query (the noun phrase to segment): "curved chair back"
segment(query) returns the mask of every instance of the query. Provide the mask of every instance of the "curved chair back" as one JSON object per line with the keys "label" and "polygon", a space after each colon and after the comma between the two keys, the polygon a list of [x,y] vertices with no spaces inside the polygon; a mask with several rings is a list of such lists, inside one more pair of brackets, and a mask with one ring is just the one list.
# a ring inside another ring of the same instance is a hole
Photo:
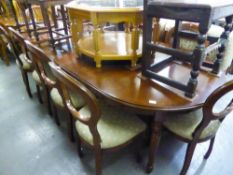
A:
{"label": "curved chair back", "polygon": [[[204,129],[214,120],[218,120],[221,122],[224,120],[227,115],[233,111],[233,80],[231,80],[220,87],[213,92],[207,99],[203,107],[203,118],[201,122],[196,129],[193,134],[194,139],[199,137]],[[224,98],[225,99],[221,99],[221,97],[227,97],[225,96],[226,94],[228,98],[230,94],[230,102],[228,101],[229,103],[225,105],[224,109],[220,112],[214,112],[213,110],[216,104],[220,99],[223,100],[227,100]]]}
{"label": "curved chair back", "polygon": [[[54,75],[55,75],[58,89],[62,96],[63,100],[64,103],[67,109],[72,115],[76,120],[78,120],[89,127],[90,131],[92,135],[94,145],[100,147],[100,143],[101,141],[99,133],[97,129],[97,125],[99,118],[100,120],[101,113],[96,97],[79,81],[73,77],[71,76],[59,67],[52,62],[49,63],[49,64]],[[71,90],[79,94],[85,101],[85,102],[88,107],[90,112],[90,116],[83,116],[76,110],[71,101],[71,99],[69,93],[70,89]]]}
{"label": "curved chair back", "polygon": [[47,56],[45,52],[41,49],[36,46],[30,42],[29,41],[25,41],[27,52],[28,55],[30,59],[31,59],[35,69],[37,72],[42,83],[47,86],[52,87],[56,84],[55,83],[51,78],[51,71],[48,65],[48,62],[52,59],[48,56]]}
{"label": "curved chair back", "polygon": [[15,49],[16,49],[17,53],[18,54],[19,54],[23,53],[27,55],[26,49],[25,38],[24,36],[17,31],[11,27],[7,28],[9,29],[9,33],[12,40],[12,44]]}

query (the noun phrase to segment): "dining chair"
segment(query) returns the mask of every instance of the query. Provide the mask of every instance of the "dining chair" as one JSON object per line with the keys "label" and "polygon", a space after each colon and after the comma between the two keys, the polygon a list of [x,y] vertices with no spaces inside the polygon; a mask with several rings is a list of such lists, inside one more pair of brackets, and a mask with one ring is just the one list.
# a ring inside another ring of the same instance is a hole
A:
{"label": "dining chair", "polygon": [[44,97],[48,110],[48,112],[51,116],[52,114],[51,104],[50,97],[50,91],[55,85],[55,79],[48,65],[48,63],[50,60],[51,59],[49,55],[48,55],[41,49],[35,45],[28,41],[25,41],[26,47],[26,51],[28,56],[31,60],[35,70],[33,71],[32,76],[40,90],[40,86],[43,89],[44,93]]}
{"label": "dining chair", "polygon": [[[9,27],[9,33],[11,40],[11,47],[13,51],[14,56],[16,59],[16,63],[20,69],[23,80],[24,83],[29,97],[32,98],[32,95],[30,86],[28,78],[28,74],[31,73],[32,73],[33,77],[37,77],[36,72],[35,72],[32,64],[32,60],[28,57],[26,50],[25,37],[17,31],[11,27]],[[39,102],[42,103],[42,99],[40,94],[39,85],[37,82],[36,85]]]}
{"label": "dining chair", "polygon": [[[178,47],[182,50],[186,51],[190,51],[194,50],[197,45],[197,41],[196,37],[182,34],[180,34],[178,41]],[[226,49],[221,67],[222,70],[226,70],[229,66],[233,57],[233,52],[232,48],[233,44],[233,32],[231,32],[229,36],[227,46],[226,44]],[[206,47],[216,42],[221,35],[224,30],[224,28],[220,26],[216,25],[211,25],[211,26],[207,34],[208,36],[208,40],[210,41],[206,41],[205,44]],[[166,30],[164,42],[171,47],[173,42],[174,36],[174,32],[175,28],[174,25],[174,21],[168,20],[167,20],[169,24],[162,24],[165,26],[163,30]],[[199,28],[198,24],[195,23],[183,22],[180,28],[184,31],[197,33],[199,32]],[[218,48],[217,48],[207,54],[206,61],[211,62],[211,63],[215,61],[218,51]]]}
{"label": "dining chair", "polygon": [[[48,110],[49,114],[54,116],[57,125],[60,125],[60,123],[57,112],[57,107],[62,109],[65,107],[64,106],[61,95],[60,94],[56,87],[56,81],[54,76],[48,64],[48,63],[51,59],[49,55],[47,55],[44,51],[28,41],[26,41],[27,52],[29,56],[32,60],[35,70],[36,74],[35,74],[34,78],[37,82],[38,85],[42,87],[42,88],[45,92],[45,100],[47,103]],[[76,108],[77,109],[81,108],[84,105],[82,99],[77,95],[72,93],[72,94],[71,98],[73,103]],[[67,121],[68,127],[68,135],[71,141],[74,141],[73,132],[71,132],[72,128],[71,129],[72,125]],[[51,108],[52,105],[53,111]]]}
{"label": "dining chair", "polygon": [[180,175],[185,175],[189,167],[197,144],[205,141],[210,140],[210,144],[208,150],[205,155],[203,159],[208,159],[212,151],[216,134],[226,116],[233,111],[233,79],[220,87],[213,92],[207,99],[204,104],[202,108],[194,111],[182,113],[168,114],[167,119],[163,124],[165,128],[173,134],[179,139],[183,141],[188,143],[188,145],[182,170],[181,169]]}
{"label": "dining chair", "polygon": [[11,65],[10,64],[10,61],[9,56],[10,58],[8,45],[9,43],[9,36],[8,32],[6,28],[0,25],[0,56],[3,61],[4,61],[7,66]]}
{"label": "dining chair", "polygon": [[[84,144],[90,147],[94,150],[95,157],[96,175],[100,175],[102,170],[102,155],[103,151],[112,151],[125,146],[129,144],[145,131],[146,125],[135,115],[125,111],[125,110],[110,106],[99,99],[97,99],[92,92],[88,89],[79,81],[65,72],[53,62],[50,62],[49,64],[56,78],[58,86],[58,89],[62,95],[62,98],[66,108],[72,115],[75,120],[76,120],[75,125],[78,137],[77,136],[78,150],[79,156],[82,157],[82,152],[81,148],[82,144]],[[86,105],[78,111],[73,104],[70,97],[70,90],[72,90],[79,94],[84,100]]]}

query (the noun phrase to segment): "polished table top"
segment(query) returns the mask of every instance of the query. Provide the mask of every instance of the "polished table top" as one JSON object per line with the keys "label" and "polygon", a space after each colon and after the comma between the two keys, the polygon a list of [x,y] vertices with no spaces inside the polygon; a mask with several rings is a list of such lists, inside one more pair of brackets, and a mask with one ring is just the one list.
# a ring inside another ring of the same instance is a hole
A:
{"label": "polished table top", "polygon": [[[183,94],[181,95],[174,90],[142,77],[139,71],[131,70],[126,66],[118,65],[104,65],[101,69],[95,68],[93,61],[87,61],[87,58],[83,59],[78,58],[72,53],[61,56],[57,56],[55,62],[61,66],[66,71],[90,88],[112,101],[135,110],[151,113],[158,111],[170,111],[194,109],[202,106],[204,102],[210,93],[225,82],[233,78],[233,76],[222,73],[220,77],[214,76],[209,73],[204,71],[200,73],[198,86],[197,89],[197,95],[192,99],[185,98]],[[174,64],[169,66],[162,73],[181,81],[185,79],[189,76],[190,68],[179,64]]]}

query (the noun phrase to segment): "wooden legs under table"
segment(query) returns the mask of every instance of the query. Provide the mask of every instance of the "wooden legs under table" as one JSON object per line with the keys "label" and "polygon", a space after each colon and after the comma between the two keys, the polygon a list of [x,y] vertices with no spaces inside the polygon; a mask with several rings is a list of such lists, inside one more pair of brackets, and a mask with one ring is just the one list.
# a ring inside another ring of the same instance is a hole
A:
{"label": "wooden legs under table", "polygon": [[161,136],[162,122],[162,118],[160,113],[158,111],[154,117],[154,119],[152,125],[152,132],[151,136],[149,149],[148,162],[146,168],[146,172],[149,173],[153,170],[154,161],[156,152],[157,152],[160,141]]}

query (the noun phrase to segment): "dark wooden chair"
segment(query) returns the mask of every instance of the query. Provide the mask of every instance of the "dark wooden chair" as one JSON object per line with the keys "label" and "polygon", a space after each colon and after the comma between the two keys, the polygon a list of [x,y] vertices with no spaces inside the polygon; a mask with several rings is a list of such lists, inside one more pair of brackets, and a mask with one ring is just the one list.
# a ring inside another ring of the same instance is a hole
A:
{"label": "dark wooden chair", "polygon": [[[33,44],[28,41],[26,41],[27,51],[28,55],[31,59],[33,63],[35,69],[36,75],[34,78],[39,86],[41,86],[45,92],[45,97],[47,104],[49,114],[53,115],[52,114],[52,111],[57,125],[60,125],[60,123],[57,112],[57,107],[60,108],[64,108],[64,106],[61,95],[60,94],[56,87],[56,82],[55,78],[52,73],[48,63],[51,59],[48,55],[45,54],[45,52]],[[84,105],[83,102],[79,96],[75,94],[72,94],[71,98],[74,105],[77,109],[81,108]],[[68,121],[68,134],[72,142],[73,140],[74,142],[73,134],[70,129],[71,125]],[[53,111],[51,108],[52,105],[53,109]]]}
{"label": "dark wooden chair", "polygon": [[224,119],[229,113],[233,111],[233,81],[229,81],[214,91],[207,99],[204,104],[202,108],[194,111],[183,113],[168,114],[169,116],[164,123],[164,127],[176,136],[183,141],[188,143],[188,146],[183,167],[180,174],[185,175],[190,165],[195,148],[198,143],[210,140],[210,145],[208,150],[203,159],[208,159],[211,153],[213,146],[216,134],[221,124]]}
{"label": "dark wooden chair", "polygon": [[[75,124],[76,130],[78,134],[78,147],[79,155],[82,155],[81,149],[82,143],[92,148],[95,152],[95,156],[96,174],[100,175],[102,170],[102,152],[105,150],[112,151],[125,146],[135,139],[146,129],[146,126],[137,116],[130,114],[122,109],[114,108],[104,103],[103,101],[97,100],[93,93],[86,88],[82,83],[65,72],[59,67],[55,63],[51,62],[50,65],[55,76],[57,81],[58,89],[62,95],[63,101],[67,110],[71,113],[73,117],[76,121]],[[86,105],[82,108],[77,111],[72,102],[69,94],[70,90],[72,90],[79,94],[84,100]]]}
{"label": "dark wooden chair", "polygon": [[[28,57],[26,52],[26,48],[25,39],[19,32],[14,29],[10,27],[9,28],[9,33],[11,40],[11,46],[14,56],[16,59],[16,63],[18,66],[21,72],[22,77],[27,91],[29,97],[32,98],[32,95],[28,78],[28,73],[32,73],[34,69],[32,65],[32,61]],[[37,92],[38,90],[38,85],[36,85],[37,87]],[[37,93],[40,94],[40,92]],[[41,99],[40,101],[42,103]],[[40,99],[42,98],[38,98]]]}

